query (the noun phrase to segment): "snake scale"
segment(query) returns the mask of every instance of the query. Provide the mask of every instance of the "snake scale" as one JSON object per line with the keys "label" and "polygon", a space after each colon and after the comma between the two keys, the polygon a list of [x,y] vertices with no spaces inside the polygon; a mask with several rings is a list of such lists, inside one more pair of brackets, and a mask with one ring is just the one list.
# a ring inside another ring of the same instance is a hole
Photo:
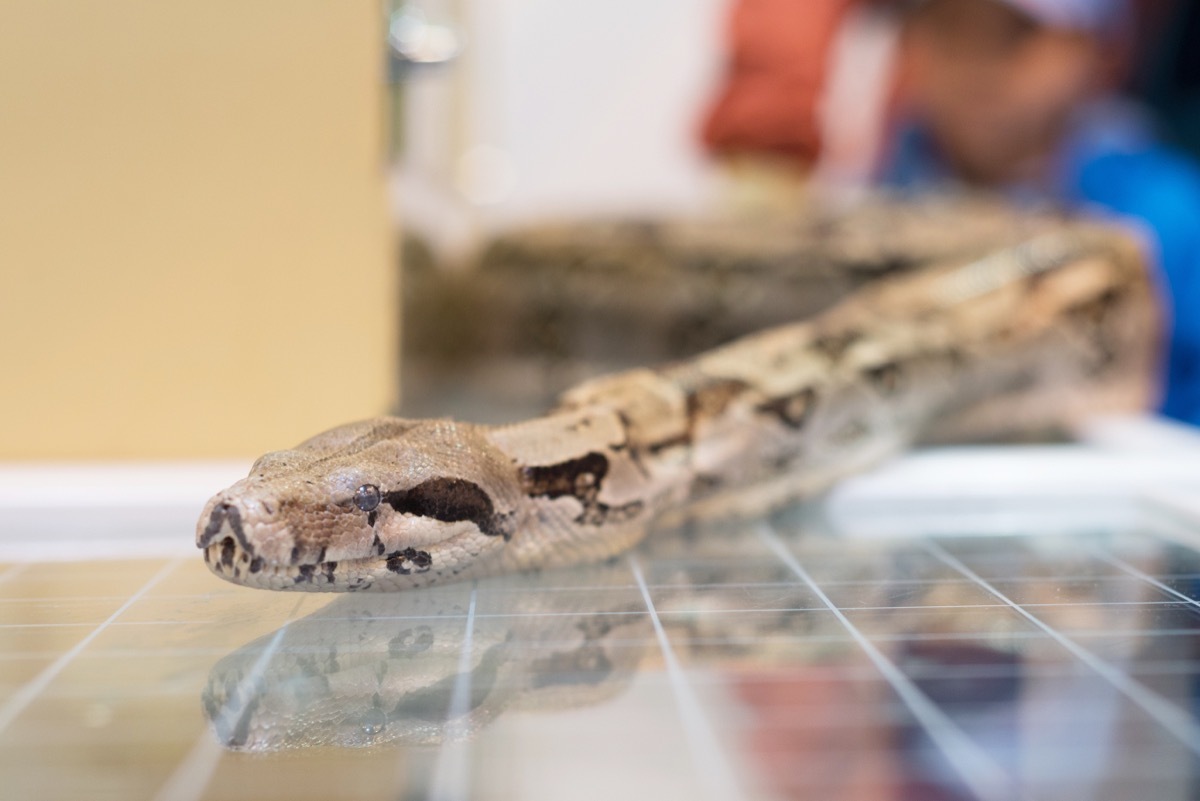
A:
{"label": "snake scale", "polygon": [[212,572],[234,583],[266,589],[313,591],[397,590],[500,573],[603,560],[636,544],[651,524],[760,511],[785,500],[810,495],[923,439],[977,437],[1066,428],[1086,416],[1144,409],[1153,401],[1155,364],[1161,333],[1154,291],[1133,238],[1114,230],[1074,222],[975,260],[943,263],[872,283],[816,317],[741,338],[685,361],[596,378],[566,391],[553,411],[525,422],[493,427],[449,420],[413,420],[385,417],[344,425],[256,461],[248,477],[210,499],[197,524],[197,544]]}

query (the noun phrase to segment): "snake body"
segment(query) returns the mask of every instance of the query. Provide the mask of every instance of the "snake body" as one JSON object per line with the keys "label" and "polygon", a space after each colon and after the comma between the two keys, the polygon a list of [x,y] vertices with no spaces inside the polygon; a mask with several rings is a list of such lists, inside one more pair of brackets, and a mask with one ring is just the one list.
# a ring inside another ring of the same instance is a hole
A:
{"label": "snake body", "polygon": [[602,560],[636,544],[652,522],[750,511],[820,490],[926,437],[983,436],[1067,426],[1086,415],[1142,409],[1150,402],[1159,332],[1153,293],[1135,245],[1125,235],[1078,224],[976,260],[939,265],[870,285],[813,319],[759,332],[676,364],[609,375],[576,386],[546,415],[514,425],[491,427],[449,420],[372,419],[332,429],[295,447],[259,458],[249,476],[211,499],[197,524],[197,543],[214,573],[235,583],[276,590],[341,591],[404,589],[498,573]]}

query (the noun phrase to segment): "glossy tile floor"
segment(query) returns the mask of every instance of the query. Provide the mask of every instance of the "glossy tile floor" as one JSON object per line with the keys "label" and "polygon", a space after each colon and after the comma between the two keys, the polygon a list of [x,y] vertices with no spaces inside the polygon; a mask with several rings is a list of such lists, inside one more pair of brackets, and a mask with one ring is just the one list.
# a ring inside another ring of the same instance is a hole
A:
{"label": "glossy tile floor", "polygon": [[402,594],[341,596],[269,593],[230,586],[210,575],[199,558],[0,564],[0,797],[16,799],[700,799],[1191,799],[1200,795],[1200,552],[1187,543],[1200,527],[1156,513],[1111,516],[1112,523],[1015,524],[1014,537],[939,526],[937,536],[835,536],[809,509],[737,526],[661,534],[632,554],[605,565]]}

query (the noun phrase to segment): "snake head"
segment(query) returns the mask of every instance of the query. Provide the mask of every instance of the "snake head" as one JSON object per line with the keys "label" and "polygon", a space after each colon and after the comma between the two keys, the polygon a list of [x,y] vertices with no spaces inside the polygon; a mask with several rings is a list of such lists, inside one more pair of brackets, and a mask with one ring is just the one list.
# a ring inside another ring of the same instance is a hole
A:
{"label": "snake head", "polygon": [[234,583],[272,589],[325,590],[394,589],[490,572],[519,523],[515,500],[520,491],[512,463],[474,425],[443,420],[411,421],[395,418],[378,418],[334,428],[291,449],[267,454],[255,463],[248,476],[209,500],[197,525],[197,544],[211,570]]}

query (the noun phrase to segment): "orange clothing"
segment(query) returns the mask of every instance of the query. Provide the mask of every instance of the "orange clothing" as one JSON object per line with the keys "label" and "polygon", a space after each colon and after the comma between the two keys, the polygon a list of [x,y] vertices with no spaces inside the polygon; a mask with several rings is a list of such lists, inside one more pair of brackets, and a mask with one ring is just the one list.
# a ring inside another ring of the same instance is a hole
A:
{"label": "orange clothing", "polygon": [[793,158],[807,167],[815,160],[821,144],[816,109],[824,82],[829,49],[845,13],[855,0],[737,0],[728,25],[729,61],[724,82],[704,119],[701,137],[709,150],[718,154],[771,153]]}

